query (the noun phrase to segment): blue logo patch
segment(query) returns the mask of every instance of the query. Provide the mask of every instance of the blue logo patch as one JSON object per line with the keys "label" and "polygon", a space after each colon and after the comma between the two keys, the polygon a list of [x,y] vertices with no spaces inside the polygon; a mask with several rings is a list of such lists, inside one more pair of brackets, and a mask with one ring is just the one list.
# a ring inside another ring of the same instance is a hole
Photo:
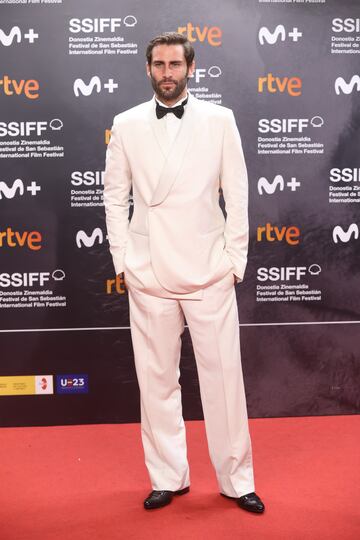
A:
{"label": "blue logo patch", "polygon": [[57,393],[61,394],[80,393],[88,393],[88,374],[69,374],[65,375],[56,375],[56,383]]}

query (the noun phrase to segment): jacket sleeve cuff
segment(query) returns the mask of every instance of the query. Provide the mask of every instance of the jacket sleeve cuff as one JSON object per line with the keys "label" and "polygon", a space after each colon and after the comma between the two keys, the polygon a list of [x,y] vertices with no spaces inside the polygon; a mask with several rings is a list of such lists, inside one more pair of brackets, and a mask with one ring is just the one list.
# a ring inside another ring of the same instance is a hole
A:
{"label": "jacket sleeve cuff", "polygon": [[116,275],[118,275],[124,272],[124,256],[116,255],[114,256],[113,254],[113,262],[115,270]]}

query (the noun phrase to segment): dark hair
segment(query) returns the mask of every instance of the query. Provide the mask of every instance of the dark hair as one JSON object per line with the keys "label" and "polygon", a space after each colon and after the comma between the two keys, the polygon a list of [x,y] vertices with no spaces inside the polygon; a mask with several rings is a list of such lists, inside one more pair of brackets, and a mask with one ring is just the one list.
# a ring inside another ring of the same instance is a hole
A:
{"label": "dark hair", "polygon": [[188,67],[190,66],[193,61],[195,54],[194,48],[189,41],[185,36],[179,33],[175,32],[166,32],[159,35],[152,39],[149,43],[146,50],[146,56],[148,64],[150,65],[152,60],[152,51],[155,46],[164,44],[169,45],[175,45],[180,44],[183,46],[185,59]]}

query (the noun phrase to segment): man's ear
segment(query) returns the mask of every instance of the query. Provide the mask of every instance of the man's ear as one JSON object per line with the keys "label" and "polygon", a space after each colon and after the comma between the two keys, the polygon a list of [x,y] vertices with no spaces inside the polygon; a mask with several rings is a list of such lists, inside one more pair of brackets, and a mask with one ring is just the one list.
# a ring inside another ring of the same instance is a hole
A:
{"label": "man's ear", "polygon": [[146,64],[146,68],[147,76],[149,77],[151,76],[150,71],[150,66],[148,62]]}

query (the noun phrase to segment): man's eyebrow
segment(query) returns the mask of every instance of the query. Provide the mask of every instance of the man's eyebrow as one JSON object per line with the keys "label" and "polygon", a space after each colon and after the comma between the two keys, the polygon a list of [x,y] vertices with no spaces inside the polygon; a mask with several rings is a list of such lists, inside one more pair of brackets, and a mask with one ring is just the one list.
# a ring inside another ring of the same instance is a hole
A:
{"label": "man's eyebrow", "polygon": [[[169,62],[171,63],[169,64],[180,63],[183,61],[179,60],[174,60]],[[162,63],[160,64],[166,63],[162,60],[153,60],[153,63]]]}

